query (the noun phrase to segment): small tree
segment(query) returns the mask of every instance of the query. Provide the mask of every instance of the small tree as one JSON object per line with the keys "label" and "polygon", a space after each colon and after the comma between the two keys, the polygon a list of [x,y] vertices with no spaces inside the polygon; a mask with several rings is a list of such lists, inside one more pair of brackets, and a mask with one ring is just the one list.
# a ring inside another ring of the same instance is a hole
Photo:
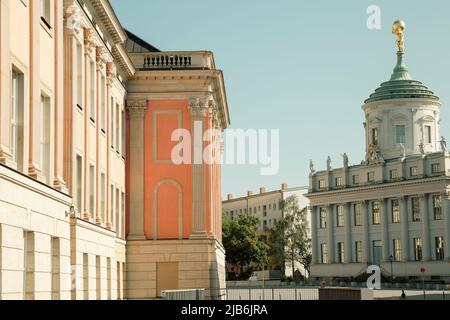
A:
{"label": "small tree", "polygon": [[241,274],[245,267],[253,263],[258,266],[262,266],[268,262],[268,258],[269,246],[263,241],[262,241],[257,232],[259,221],[257,217],[246,214],[240,214],[235,222],[224,215],[223,222],[223,243],[226,253],[226,261],[231,264],[238,266]]}

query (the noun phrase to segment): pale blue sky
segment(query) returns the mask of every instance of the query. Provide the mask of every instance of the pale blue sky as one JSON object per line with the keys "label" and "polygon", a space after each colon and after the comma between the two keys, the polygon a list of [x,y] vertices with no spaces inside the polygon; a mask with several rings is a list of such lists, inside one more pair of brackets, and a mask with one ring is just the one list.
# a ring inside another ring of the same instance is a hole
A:
{"label": "pale blue sky", "polygon": [[[422,81],[441,97],[443,105],[442,113],[443,123],[442,134],[450,139],[450,113],[448,109],[450,99],[450,2],[443,0],[427,1],[355,0],[351,1],[247,0],[190,0],[111,0],[123,26],[162,50],[210,50],[214,52],[217,67],[224,70],[232,128],[257,128],[280,129],[281,141],[280,170],[277,176],[261,177],[259,167],[237,166],[223,166],[223,193],[244,194],[248,190],[257,191],[261,185],[271,189],[277,188],[285,181],[291,186],[308,185],[309,159],[313,159],[318,169],[324,169],[327,156],[331,156],[335,167],[342,165],[341,154],[346,151],[352,164],[358,164],[364,157],[364,140],[362,103],[377,87],[380,83],[389,79],[396,61],[395,39],[391,33],[391,23],[399,17],[407,22],[406,61],[413,79]],[[381,8],[382,29],[378,31],[368,30],[366,8],[373,3]]]}

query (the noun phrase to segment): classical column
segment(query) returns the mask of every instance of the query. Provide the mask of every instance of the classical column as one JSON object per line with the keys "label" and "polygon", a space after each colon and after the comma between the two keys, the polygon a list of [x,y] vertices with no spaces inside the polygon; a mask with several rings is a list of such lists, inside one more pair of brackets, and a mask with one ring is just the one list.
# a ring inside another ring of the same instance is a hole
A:
{"label": "classical column", "polygon": [[313,265],[318,263],[319,259],[318,258],[318,253],[317,232],[317,221],[319,214],[319,207],[316,206],[311,208],[311,236],[312,256],[312,263]]}
{"label": "classical column", "polygon": [[370,258],[370,253],[369,232],[369,227],[368,206],[368,202],[366,201],[361,201],[361,216],[363,231],[363,254],[364,254],[363,258],[363,262],[365,263],[369,263],[371,259]]}
{"label": "classical column", "polygon": [[327,208],[327,223],[328,243],[328,256],[329,264],[331,264],[335,263],[335,253],[334,232],[334,214],[335,210],[333,210],[334,206],[335,205],[329,205]]}
{"label": "classical column", "polygon": [[146,239],[144,231],[144,127],[144,123],[147,106],[147,100],[131,101],[127,101],[129,115],[130,135],[129,145],[130,151],[129,159],[130,173],[130,180],[131,182],[129,187],[130,209],[130,229],[128,237],[128,240],[144,240]]}
{"label": "classical column", "polygon": [[381,199],[379,200],[380,206],[381,222],[382,234],[382,240],[383,244],[382,249],[382,261],[389,261],[389,255],[390,257],[389,248],[389,239],[388,228],[389,222],[387,210],[387,200],[385,199]]}
{"label": "classical column", "polygon": [[441,194],[442,200],[442,207],[444,222],[445,229],[444,238],[444,255],[446,260],[450,261],[450,216],[448,202],[448,196],[447,192],[445,192]]}
{"label": "classical column", "polygon": [[189,102],[189,107],[191,114],[192,127],[194,131],[192,134],[193,139],[192,148],[192,157],[193,161],[192,166],[192,186],[193,208],[192,206],[193,228],[190,238],[195,239],[207,239],[205,212],[206,201],[205,184],[205,166],[203,162],[203,143],[204,121],[208,111],[210,100],[207,98],[196,98],[191,98]]}
{"label": "classical column", "polygon": [[347,202],[344,206],[345,214],[344,218],[345,218],[344,222],[345,230],[345,263],[353,263],[352,258],[352,249],[351,251],[352,245],[351,224],[351,216],[350,212],[351,204]]}
{"label": "classical column", "polygon": [[429,204],[429,195],[427,194],[424,194],[420,195],[420,208],[422,216],[422,237],[423,245],[422,256],[424,261],[428,261],[431,260],[430,241],[430,225],[428,207],[429,207],[428,202]]}
{"label": "classical column", "polygon": [[409,261],[409,240],[408,219],[408,214],[407,210],[406,197],[403,197],[399,199],[400,212],[401,234],[401,249],[402,261],[405,262]]}

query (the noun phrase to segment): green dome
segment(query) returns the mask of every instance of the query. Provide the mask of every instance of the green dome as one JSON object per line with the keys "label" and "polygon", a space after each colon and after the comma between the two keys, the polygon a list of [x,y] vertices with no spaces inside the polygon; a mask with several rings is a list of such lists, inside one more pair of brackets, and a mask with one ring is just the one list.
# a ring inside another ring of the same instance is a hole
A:
{"label": "green dome", "polygon": [[404,62],[404,52],[397,52],[398,61],[390,80],[381,84],[381,86],[364,102],[367,103],[385,100],[398,99],[421,98],[429,99],[439,101],[439,98],[430,90],[419,81],[413,80],[412,79]]}

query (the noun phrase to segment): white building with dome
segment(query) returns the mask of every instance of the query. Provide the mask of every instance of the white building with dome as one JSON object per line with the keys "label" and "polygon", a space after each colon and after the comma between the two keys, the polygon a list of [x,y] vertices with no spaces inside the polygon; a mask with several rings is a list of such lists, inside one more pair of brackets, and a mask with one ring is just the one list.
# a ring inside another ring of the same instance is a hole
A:
{"label": "white building with dome", "polygon": [[450,282],[450,157],[445,140],[441,135],[440,100],[436,95],[420,82],[412,79],[404,61],[405,53],[403,46],[403,29],[400,30],[398,46],[397,64],[389,81],[382,84],[364,103],[362,108],[365,114],[366,158],[360,165],[350,166],[348,158],[344,153],[342,168],[332,168],[330,157],[325,171],[315,171],[312,161],[308,197],[310,201],[312,216],[312,277],[316,279],[352,280],[366,273],[368,265],[379,265],[384,276],[411,280],[424,276],[429,280]]}

